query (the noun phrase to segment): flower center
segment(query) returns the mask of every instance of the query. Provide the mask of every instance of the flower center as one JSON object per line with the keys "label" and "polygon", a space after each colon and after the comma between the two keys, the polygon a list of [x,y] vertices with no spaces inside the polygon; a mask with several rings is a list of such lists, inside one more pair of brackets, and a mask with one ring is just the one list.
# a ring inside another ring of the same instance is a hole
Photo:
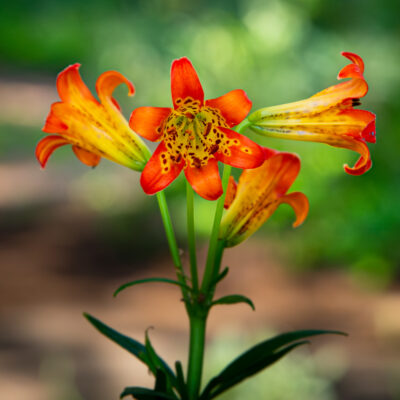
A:
{"label": "flower center", "polygon": [[229,147],[239,144],[238,140],[230,140],[226,136],[218,127],[230,128],[224,118],[217,109],[205,106],[201,106],[200,102],[189,97],[188,98],[175,100],[179,107],[171,113],[159,129],[163,131],[163,137],[170,159],[176,163],[180,163],[184,159],[186,166],[199,168],[206,165],[209,159],[218,151],[222,152],[229,157],[230,153]]}

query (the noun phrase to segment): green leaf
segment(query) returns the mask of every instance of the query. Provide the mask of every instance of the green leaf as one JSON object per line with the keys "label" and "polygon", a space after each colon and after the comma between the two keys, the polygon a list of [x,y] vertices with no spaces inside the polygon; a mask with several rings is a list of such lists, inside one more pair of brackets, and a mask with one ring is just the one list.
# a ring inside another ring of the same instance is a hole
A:
{"label": "green leaf", "polygon": [[214,286],[226,277],[229,271],[229,267],[227,265],[223,270],[217,277],[215,280],[214,282],[213,280],[212,286]]}
{"label": "green leaf", "polygon": [[177,387],[176,387],[180,395],[182,400],[187,400],[188,398],[187,388],[185,382],[183,370],[182,365],[180,361],[176,361],[175,363],[175,367],[177,380]]}
{"label": "green leaf", "polygon": [[152,345],[148,334],[148,330],[146,330],[145,337],[145,344],[146,352],[148,356],[150,364],[152,365],[151,370],[155,372],[155,376],[157,374],[157,370],[161,370],[165,374],[167,381],[168,391],[171,391],[171,386],[176,387],[177,384],[175,375],[171,368],[161,359],[155,351]]}
{"label": "green leaf", "polygon": [[129,282],[122,285],[114,292],[113,296],[116,297],[118,293],[129,287],[144,283],[158,282],[167,283],[175,285],[180,286],[190,291],[192,291],[190,287],[178,281],[166,278],[145,278],[147,279],[134,280],[136,281]]}
{"label": "green leaf", "polygon": [[[99,320],[90,315],[91,314],[84,313],[85,318],[101,333],[114,342],[132,354],[147,365],[155,377],[156,375],[156,368],[153,359],[154,355],[150,356],[148,349],[144,345],[137,341],[129,337],[122,334],[111,328]],[[170,367],[157,355],[158,361],[158,365],[169,375],[171,375],[175,378],[174,374]]]}
{"label": "green leaf", "polygon": [[156,374],[155,386],[154,390],[158,392],[166,393],[167,391],[167,377],[165,373],[162,369],[157,369]]}
{"label": "green leaf", "polygon": [[[346,335],[345,333],[337,331],[311,330],[301,330],[282,334],[262,342],[256,345],[235,359],[218,375],[211,380],[204,390],[200,398],[202,400],[210,399],[221,393],[246,378],[260,371],[273,363],[293,349],[298,346],[305,343],[304,341],[298,342],[298,340],[317,335],[326,334],[335,334]],[[285,346],[294,342],[295,343],[282,349]]]}
{"label": "green leaf", "polygon": [[255,307],[253,303],[250,299],[245,296],[241,295],[228,295],[216,300],[211,304],[212,306],[217,305],[231,304],[244,303],[248,304],[255,311]]}
{"label": "green leaf", "polygon": [[111,328],[94,317],[87,313],[83,313],[84,317],[101,333],[135,356],[144,363],[149,366],[149,358],[148,358],[145,346],[139,342],[129,337],[122,334]]}
{"label": "green leaf", "polygon": [[[223,382],[217,382],[212,391],[207,395],[207,387],[204,391],[207,399],[211,399],[216,397],[225,391],[236,385],[242,381],[259,372],[271,365],[277,361],[295,348],[305,344],[311,343],[308,341],[300,341],[288,346],[284,348],[278,352],[265,357],[256,363],[246,370],[244,370],[240,373],[226,378]],[[203,399],[203,394],[200,398]]]}
{"label": "green leaf", "polygon": [[139,387],[126,387],[120,396],[121,399],[129,395],[132,395],[132,397],[138,400],[176,400],[173,396],[160,392],[151,389]]}

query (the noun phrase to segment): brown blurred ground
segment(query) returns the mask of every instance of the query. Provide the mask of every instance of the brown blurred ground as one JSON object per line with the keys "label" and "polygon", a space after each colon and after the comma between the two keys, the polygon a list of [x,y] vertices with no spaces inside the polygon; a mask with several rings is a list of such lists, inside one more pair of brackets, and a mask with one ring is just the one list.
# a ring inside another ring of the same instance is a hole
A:
{"label": "brown blurred ground", "polygon": [[[144,269],[134,265],[125,265],[96,243],[96,214],[81,205],[56,201],[37,210],[39,216],[22,222],[12,230],[5,223],[13,210],[3,203],[0,246],[3,279],[0,284],[0,386],[3,398],[42,400],[63,398],[61,387],[71,394],[64,398],[105,399],[116,398],[125,385],[151,385],[151,380],[144,367],[122,350],[95,332],[81,316],[82,311],[87,311],[120,330],[140,339],[148,326],[156,326],[152,334],[156,345],[168,361],[183,357],[186,347],[187,326],[178,291],[173,287],[155,284],[129,289],[114,300],[111,293],[120,284],[130,279],[173,274],[166,254],[149,259],[152,266]],[[351,333],[348,339],[332,337],[315,340],[316,346],[331,344],[346,354],[348,370],[338,386],[341,399],[390,399],[388,377],[399,372],[400,347],[400,321],[396,316],[400,307],[400,295],[394,292],[373,294],[362,291],[340,272],[314,272],[309,275],[293,276],[274,259],[273,250],[263,243],[249,243],[228,252],[223,263],[231,266],[231,274],[222,285],[220,294],[241,293],[249,295],[256,303],[256,313],[243,305],[215,308],[210,316],[209,339],[233,329],[242,335],[271,328],[281,331],[304,328],[338,329]],[[20,182],[24,167],[14,169],[9,166],[7,176],[13,182]],[[2,179],[1,194],[7,182]]]}

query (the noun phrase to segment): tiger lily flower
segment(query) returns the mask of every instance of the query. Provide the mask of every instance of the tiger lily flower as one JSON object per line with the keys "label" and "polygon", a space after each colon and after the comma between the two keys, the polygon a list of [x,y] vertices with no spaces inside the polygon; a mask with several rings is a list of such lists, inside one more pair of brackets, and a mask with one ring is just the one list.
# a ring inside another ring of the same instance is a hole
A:
{"label": "tiger lily flower", "polygon": [[300,168],[300,160],[296,154],[275,151],[267,148],[263,148],[266,158],[262,166],[255,169],[242,171],[237,186],[232,176],[229,181],[225,203],[227,210],[221,222],[219,238],[225,242],[225,247],[233,247],[246,239],[262,226],[282,203],[288,204],[295,210],[296,220],[292,226],[296,227],[302,224],[308,214],[309,206],[308,199],[303,193],[297,192],[286,194],[298,175]]}
{"label": "tiger lily flower", "polygon": [[246,137],[230,129],[244,120],[253,105],[243,90],[234,90],[218,98],[204,101],[204,92],[195,69],[186,57],[172,62],[171,75],[171,87],[173,108],[141,107],[133,111],[130,121],[131,128],[146,139],[156,142],[161,141],[143,171],[141,177],[141,184],[146,194],[153,194],[165,188],[184,170],[186,178],[196,192],[205,199],[214,200],[221,196],[223,191],[218,169],[218,161],[240,168],[256,168],[264,162],[264,154],[261,147]]}
{"label": "tiger lily flower", "polygon": [[353,62],[345,67],[338,73],[338,79],[351,78],[349,80],[330,87],[305,100],[273,107],[263,108],[251,114],[248,119],[252,122],[251,129],[265,136],[304,141],[311,141],[325,143],[335,147],[346,148],[359,153],[360,157],[353,167],[343,166],[346,172],[353,175],[360,175],[369,170],[372,164],[368,147],[366,142],[375,143],[376,139],[375,132],[375,115],[369,111],[354,109],[354,107],[360,105],[360,99],[368,93],[368,86],[363,76],[364,66],[363,59],[354,53],[344,52],[341,54]]}
{"label": "tiger lily flower", "polygon": [[43,131],[52,134],[40,140],[36,148],[36,156],[43,169],[54,150],[61,146],[70,144],[77,158],[86,165],[94,167],[100,162],[101,156],[135,170],[142,171],[149,157],[150,153],[140,137],[131,130],[128,123],[120,111],[119,105],[112,96],[114,89],[119,85],[123,83],[127,85],[129,90],[129,95],[133,95],[135,90],[131,82],[118,72],[114,71],[109,71],[100,75],[96,83],[96,89],[100,102],[93,96],[83,81],[79,73],[80,64],[74,64],[63,70],[57,77],[57,88],[61,101],[53,103],[45,124]]}

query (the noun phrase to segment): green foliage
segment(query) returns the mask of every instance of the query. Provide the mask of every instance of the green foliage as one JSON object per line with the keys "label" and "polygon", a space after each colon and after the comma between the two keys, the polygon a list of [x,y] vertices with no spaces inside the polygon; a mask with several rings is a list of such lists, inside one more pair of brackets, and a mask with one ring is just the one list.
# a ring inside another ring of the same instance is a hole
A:
{"label": "green foliage", "polygon": [[140,387],[128,387],[124,389],[120,396],[120,399],[129,395],[138,400],[176,400],[176,397],[154,390],[149,389]]}
{"label": "green foliage", "polygon": [[[204,389],[199,399],[208,400],[216,397],[237,384],[268,367],[280,359],[295,348],[309,342],[301,339],[324,334],[333,334],[346,335],[338,331],[310,330],[304,330],[285,333],[264,341],[254,346],[236,358],[221,371],[218,375],[211,379]],[[90,323],[101,333],[128,351],[141,361],[145,363],[155,377],[155,390],[138,387],[128,387],[121,393],[121,398],[130,395],[139,400],[165,399],[170,400],[187,400],[188,396],[186,384],[181,363],[178,360],[175,364],[176,374],[157,354],[146,331],[144,345],[139,342],[120,333],[109,327],[97,319],[88,314],[84,314]]]}
{"label": "green foliage", "polygon": [[155,352],[146,333],[146,341],[145,345],[131,338],[116,331],[92,316],[90,314],[84,313],[85,318],[101,333],[114,342],[132,354],[141,361],[146,364],[155,377],[157,374],[157,370],[161,370],[173,381],[175,380],[175,376],[173,372],[166,362],[161,359]]}
{"label": "green foliage", "polygon": [[218,305],[224,305],[241,303],[245,303],[249,305],[253,310],[254,312],[255,308],[254,303],[253,304],[252,300],[242,295],[238,295],[234,294],[236,295],[231,295],[225,296],[216,300],[212,302],[211,306]]}
{"label": "green foliage", "polygon": [[[296,399],[301,400],[336,400],[334,384],[346,373],[347,363],[344,354],[343,340],[335,340],[331,338],[327,339],[317,345],[305,346],[297,351],[293,351],[272,366],[220,395],[217,399],[226,400],[261,399],[278,400]],[[239,332],[228,327],[226,331],[219,334],[209,343],[207,361],[206,382],[221,371],[229,361],[246,348],[266,337],[274,336],[273,332],[265,331]]]}
{"label": "green foliage", "polygon": [[302,339],[317,335],[326,334],[332,334],[347,335],[342,332],[336,331],[310,330],[304,330],[285,333],[262,342],[253,347],[241,355],[228,365],[222,372],[212,379],[205,388],[200,398],[202,400],[210,399],[215,397],[247,378],[259,372],[272,364],[281,358],[295,348],[309,342]]}
{"label": "green foliage", "polygon": [[147,279],[142,279],[133,281],[122,285],[114,292],[113,297],[117,296],[120,292],[129,287],[131,287],[139,284],[157,282],[167,283],[183,287],[190,291],[191,289],[186,285],[178,281],[166,278],[145,278]]}

